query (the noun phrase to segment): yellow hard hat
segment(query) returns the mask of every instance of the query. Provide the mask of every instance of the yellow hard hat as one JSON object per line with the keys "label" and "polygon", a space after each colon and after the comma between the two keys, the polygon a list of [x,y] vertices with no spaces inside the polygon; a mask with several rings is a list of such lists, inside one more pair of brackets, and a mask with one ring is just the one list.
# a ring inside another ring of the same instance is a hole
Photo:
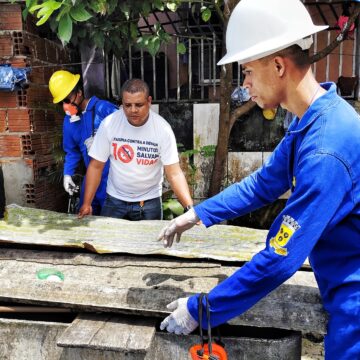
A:
{"label": "yellow hard hat", "polygon": [[269,109],[263,109],[262,112],[265,119],[269,120],[273,120],[275,118],[277,110],[277,108],[271,108]]}
{"label": "yellow hard hat", "polygon": [[74,89],[80,78],[80,74],[73,74],[65,70],[60,70],[53,73],[49,81],[49,89],[53,97],[53,103],[58,103],[66,98],[71,92]]}

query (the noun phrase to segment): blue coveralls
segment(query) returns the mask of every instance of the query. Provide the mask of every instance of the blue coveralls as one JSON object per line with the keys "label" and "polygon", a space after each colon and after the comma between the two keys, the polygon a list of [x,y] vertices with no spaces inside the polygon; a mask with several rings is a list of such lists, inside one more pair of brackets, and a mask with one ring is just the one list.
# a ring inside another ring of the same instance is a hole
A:
{"label": "blue coveralls", "polygon": [[[336,94],[335,83],[324,83],[323,87],[329,91],[314,102],[301,119],[294,118],[285,136],[262,168],[238,183],[234,184],[215,196],[194,207],[196,213],[207,227],[227,219],[243,215],[275,200],[290,188],[292,192],[283,211],[277,216],[268,233],[265,249],[254,256],[251,261],[209,292],[212,326],[216,326],[244,312],[295,273],[308,256],[318,284],[325,308],[329,315],[327,334],[325,338],[325,359],[360,359],[360,117],[350,105]],[[193,318],[198,319],[198,294],[189,298],[188,308]]]}
{"label": "blue coveralls", "polygon": [[[94,96],[89,99],[86,109],[86,111],[82,113],[79,120],[71,123],[70,120],[70,116],[65,116],[63,124],[63,148],[65,152],[64,175],[68,175],[73,176],[82,157],[87,169],[91,159],[88,155],[84,141],[95,134],[100,124],[104,118],[118,109],[114,104],[105,100],[101,100]],[[107,162],[103,171],[101,181],[94,198],[92,205],[94,215],[99,215],[106,196],[106,188],[109,169],[109,162]],[[84,178],[80,196],[80,206],[82,205],[83,201],[85,185],[85,178]]]}

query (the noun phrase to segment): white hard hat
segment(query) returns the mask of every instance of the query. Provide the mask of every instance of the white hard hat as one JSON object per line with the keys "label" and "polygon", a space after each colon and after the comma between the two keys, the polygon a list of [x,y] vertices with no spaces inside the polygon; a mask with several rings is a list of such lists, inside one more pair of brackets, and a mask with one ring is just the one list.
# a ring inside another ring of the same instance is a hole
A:
{"label": "white hard hat", "polygon": [[241,0],[234,9],[230,17],[226,34],[226,40],[227,54],[217,64],[221,65],[237,61],[240,64],[259,59],[295,44],[299,45],[303,50],[309,49],[312,44],[312,35],[327,28],[328,26],[315,26],[307,10],[300,0]]}

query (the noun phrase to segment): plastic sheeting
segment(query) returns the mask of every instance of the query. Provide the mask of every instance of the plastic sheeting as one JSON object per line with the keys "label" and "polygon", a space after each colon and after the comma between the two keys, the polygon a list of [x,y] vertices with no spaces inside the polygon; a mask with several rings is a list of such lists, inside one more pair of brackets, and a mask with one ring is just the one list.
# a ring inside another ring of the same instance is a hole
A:
{"label": "plastic sheeting", "polygon": [[17,68],[13,67],[9,64],[0,64],[0,91],[5,91],[10,92],[24,88],[27,83],[27,75],[31,70],[31,68]]}

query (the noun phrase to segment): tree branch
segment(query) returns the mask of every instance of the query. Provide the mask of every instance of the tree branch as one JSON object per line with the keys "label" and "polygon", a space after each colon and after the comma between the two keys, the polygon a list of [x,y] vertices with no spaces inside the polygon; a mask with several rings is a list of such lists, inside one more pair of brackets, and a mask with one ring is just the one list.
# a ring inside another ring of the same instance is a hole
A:
{"label": "tree branch", "polygon": [[233,126],[238,119],[239,118],[243,115],[250,111],[250,110],[256,106],[256,103],[250,100],[249,101],[242,105],[243,106],[238,107],[231,112],[230,117],[229,136]]}
{"label": "tree branch", "polygon": [[310,58],[311,63],[314,63],[320,60],[326,56],[334,50],[339,44],[345,40],[351,26],[355,21],[359,15],[360,13],[360,4],[356,2],[354,11],[349,18],[347,23],[339,34],[334,41],[325,48],[312,56]]}

